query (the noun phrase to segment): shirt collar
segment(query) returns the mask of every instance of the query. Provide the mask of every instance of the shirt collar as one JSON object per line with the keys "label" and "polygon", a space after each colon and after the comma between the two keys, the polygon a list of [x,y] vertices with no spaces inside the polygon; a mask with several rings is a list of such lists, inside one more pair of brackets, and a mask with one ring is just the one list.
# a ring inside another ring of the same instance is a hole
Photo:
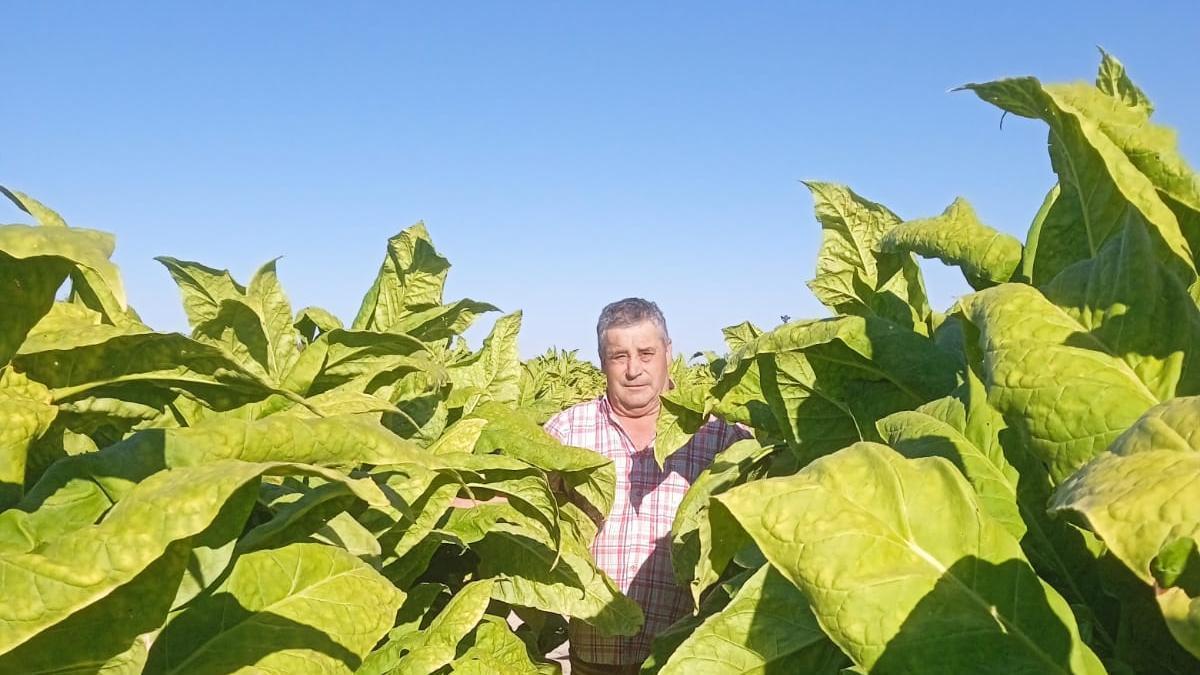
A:
{"label": "shirt collar", "polygon": [[[629,445],[633,445],[632,440],[624,429],[617,420],[614,409],[609,401],[606,392],[599,397],[599,409],[609,423],[613,425],[617,432],[622,435],[629,441]],[[655,438],[644,448],[636,449],[631,454],[638,455],[649,452],[653,452],[656,440]]]}

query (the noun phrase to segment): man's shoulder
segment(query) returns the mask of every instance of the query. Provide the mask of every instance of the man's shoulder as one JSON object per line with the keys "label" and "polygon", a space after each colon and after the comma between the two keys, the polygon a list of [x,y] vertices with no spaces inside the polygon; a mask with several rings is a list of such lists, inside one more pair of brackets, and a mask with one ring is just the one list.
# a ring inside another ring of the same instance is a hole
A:
{"label": "man's shoulder", "polygon": [[576,404],[561,411],[550,418],[544,426],[549,432],[564,432],[573,427],[584,425],[594,425],[601,412],[602,396]]}
{"label": "man's shoulder", "polygon": [[738,441],[752,437],[751,433],[741,425],[733,424],[714,416],[704,423],[693,436],[691,440],[694,446],[699,446],[698,449],[714,453],[719,452]]}

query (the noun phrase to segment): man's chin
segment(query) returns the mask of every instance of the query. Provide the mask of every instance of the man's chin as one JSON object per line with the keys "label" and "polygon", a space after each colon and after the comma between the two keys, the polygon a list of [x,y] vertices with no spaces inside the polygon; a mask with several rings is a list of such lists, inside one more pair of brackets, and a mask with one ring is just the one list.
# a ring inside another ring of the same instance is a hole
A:
{"label": "man's chin", "polygon": [[651,388],[647,386],[637,388],[627,389],[619,399],[622,407],[631,410],[641,409],[647,407],[657,400],[657,396],[651,394]]}

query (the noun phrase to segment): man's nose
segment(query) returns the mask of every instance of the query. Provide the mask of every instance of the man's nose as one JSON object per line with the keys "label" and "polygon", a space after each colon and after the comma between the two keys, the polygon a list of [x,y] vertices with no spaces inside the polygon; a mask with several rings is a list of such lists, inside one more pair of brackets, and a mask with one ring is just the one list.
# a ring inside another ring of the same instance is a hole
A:
{"label": "man's nose", "polygon": [[630,380],[636,379],[643,371],[642,364],[636,359],[629,359],[626,368],[626,377]]}

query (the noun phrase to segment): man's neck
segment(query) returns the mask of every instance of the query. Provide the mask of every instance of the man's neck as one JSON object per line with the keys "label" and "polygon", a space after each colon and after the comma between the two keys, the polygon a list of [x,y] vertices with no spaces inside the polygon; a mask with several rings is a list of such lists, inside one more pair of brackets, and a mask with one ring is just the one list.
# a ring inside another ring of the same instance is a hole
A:
{"label": "man's neck", "polygon": [[648,407],[640,410],[624,410],[613,404],[610,398],[610,405],[613,418],[619,427],[623,429],[636,450],[640,450],[646,447],[654,440],[659,406]]}

